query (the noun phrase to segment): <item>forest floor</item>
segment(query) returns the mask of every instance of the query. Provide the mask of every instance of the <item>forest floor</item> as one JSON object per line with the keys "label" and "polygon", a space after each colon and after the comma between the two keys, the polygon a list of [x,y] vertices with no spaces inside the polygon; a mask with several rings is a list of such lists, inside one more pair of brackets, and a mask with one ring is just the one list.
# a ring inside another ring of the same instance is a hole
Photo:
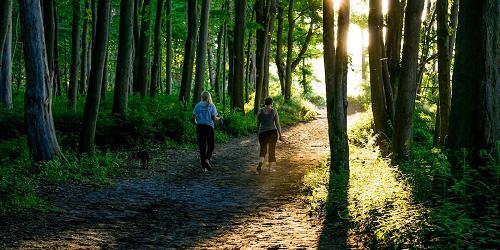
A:
{"label": "forest floor", "polygon": [[[319,110],[319,114],[313,121],[292,126],[284,130],[286,143],[278,143],[277,152],[278,164],[275,172],[266,172],[266,166],[260,175],[255,171],[258,155],[258,143],[255,135],[232,139],[229,143],[216,145],[214,159],[216,163],[214,170],[204,173],[200,169],[196,150],[154,152],[149,170],[140,169],[135,162],[131,162],[128,171],[109,186],[98,188],[93,186],[70,183],[51,187],[44,187],[44,196],[60,211],[50,212],[32,212],[5,219],[0,225],[0,249],[107,248],[131,248],[136,249],[159,248],[315,248],[338,249],[346,248],[347,240],[344,234],[332,232],[325,233],[322,219],[309,215],[301,191],[302,178],[307,170],[324,160],[328,153],[327,119],[325,110]],[[350,110],[349,127],[356,121],[360,114]],[[319,240],[327,234],[328,240]],[[349,225],[337,225],[342,228]]]}

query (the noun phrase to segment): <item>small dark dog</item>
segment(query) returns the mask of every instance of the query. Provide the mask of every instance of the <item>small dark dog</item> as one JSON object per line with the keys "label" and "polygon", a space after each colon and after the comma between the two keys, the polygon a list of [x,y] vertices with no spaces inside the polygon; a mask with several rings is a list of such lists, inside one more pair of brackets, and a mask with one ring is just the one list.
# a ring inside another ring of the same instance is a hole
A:
{"label": "small dark dog", "polygon": [[131,159],[139,161],[141,166],[143,169],[147,169],[149,168],[149,164],[150,156],[149,152],[145,150],[141,150],[136,152],[135,153],[134,151],[130,157]]}

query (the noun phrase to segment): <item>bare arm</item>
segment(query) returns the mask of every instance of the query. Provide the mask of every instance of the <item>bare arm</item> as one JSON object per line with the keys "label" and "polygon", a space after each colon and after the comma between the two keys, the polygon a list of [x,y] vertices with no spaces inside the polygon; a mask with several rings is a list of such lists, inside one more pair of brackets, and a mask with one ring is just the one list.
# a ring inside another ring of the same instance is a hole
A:
{"label": "bare arm", "polygon": [[279,138],[282,142],[284,140],[282,136],[282,133],[280,124],[279,120],[279,116],[277,112],[278,111],[274,111],[276,112],[275,120],[274,118],[275,125],[277,129],[279,137]]}

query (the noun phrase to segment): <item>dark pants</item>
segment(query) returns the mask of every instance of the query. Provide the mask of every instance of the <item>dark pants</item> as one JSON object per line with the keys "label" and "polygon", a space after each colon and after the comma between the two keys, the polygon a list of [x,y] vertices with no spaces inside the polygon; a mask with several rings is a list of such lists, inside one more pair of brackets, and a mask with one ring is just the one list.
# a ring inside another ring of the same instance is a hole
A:
{"label": "dark pants", "polygon": [[267,148],[269,147],[269,156],[268,161],[271,162],[276,162],[275,153],[275,149],[278,137],[277,131],[276,130],[273,130],[269,131],[263,132],[259,134],[260,153],[260,157],[265,157],[265,156],[267,152]]}
{"label": "dark pants", "polygon": [[214,130],[211,126],[203,124],[198,124],[197,127],[197,138],[199,147],[200,157],[202,167],[206,167],[205,165],[205,161],[206,159],[210,160],[211,159],[214,148]]}

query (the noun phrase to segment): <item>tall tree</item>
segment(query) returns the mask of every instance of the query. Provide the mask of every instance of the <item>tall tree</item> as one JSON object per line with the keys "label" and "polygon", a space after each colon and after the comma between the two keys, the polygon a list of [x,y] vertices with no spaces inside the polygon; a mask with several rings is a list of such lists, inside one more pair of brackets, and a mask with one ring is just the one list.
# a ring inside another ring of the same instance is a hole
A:
{"label": "tall tree", "polygon": [[139,57],[137,79],[138,89],[142,96],[146,95],[148,91],[150,76],[150,62],[149,58],[150,38],[150,15],[151,11],[150,4],[150,0],[144,0],[142,7],[142,12],[141,29],[139,47],[137,56]]}
{"label": "tall tree", "polygon": [[132,86],[133,92],[139,92],[140,90],[140,86],[138,79],[139,60],[140,56],[139,52],[140,42],[140,24],[139,26],[140,18],[139,13],[142,5],[140,4],[144,1],[139,0],[135,0],[134,3],[134,22],[133,26],[134,30],[134,46],[133,59],[134,57],[133,73]]}
{"label": "tall tree", "polygon": [[72,32],[72,42],[71,55],[70,78],[68,92],[69,105],[72,110],[76,111],[77,96],[78,84],[78,69],[80,65],[80,59],[79,55],[80,51],[80,24],[79,26],[81,14],[80,0],[73,0],[73,4],[72,9],[73,9]]}
{"label": "tall tree", "polygon": [[236,16],[234,32],[234,84],[232,89],[233,91],[231,101],[231,109],[237,109],[242,112],[244,112],[243,85],[244,87],[244,67],[245,57],[244,52],[245,38],[246,12],[247,0],[237,0],[235,4],[235,10]]}
{"label": "tall tree", "polygon": [[88,37],[88,18],[89,20],[88,14],[90,9],[89,2],[91,0],[84,0],[85,2],[85,7],[83,13],[83,18],[82,41],[81,64],[80,74],[79,89],[80,94],[84,95],[85,93],[86,95],[88,80],[87,82],[88,60],[88,53],[89,45],[87,35]]}
{"label": "tall tree", "polygon": [[278,75],[280,79],[280,83],[285,96],[285,100],[290,100],[291,96],[292,82],[292,74],[304,56],[308,49],[309,44],[312,38],[314,30],[314,22],[311,20],[305,40],[296,58],[293,58],[294,38],[294,33],[297,20],[294,16],[294,0],[288,0],[287,20],[288,24],[287,37],[287,50],[285,62],[283,62],[282,50],[283,22],[283,10],[281,6],[279,7],[278,18],[277,51],[277,58],[276,58],[278,70]]}
{"label": "tall tree", "polygon": [[221,25],[218,32],[217,41],[216,63],[215,76],[215,81],[214,85],[215,93],[215,99],[218,103],[220,100],[220,90],[221,70],[225,70],[224,69],[221,64],[222,63],[223,43],[224,25]]}
{"label": "tall tree", "polygon": [[110,17],[109,12],[111,8],[111,0],[100,0],[98,4],[97,22],[100,24],[96,31],[95,44],[92,60],[92,64],[88,90],[83,119],[82,130],[80,136],[79,152],[91,155],[94,153],[94,143],[97,117],[99,110],[102,80],[107,47],[108,43],[109,29],[109,21]]}
{"label": "tall tree", "polygon": [[408,0],[405,15],[405,28],[402,60],[400,85],[396,102],[395,118],[393,138],[393,155],[396,162],[408,158],[409,148],[412,138],[413,114],[415,106],[417,73],[418,57],[421,20],[424,2],[420,0]]}
{"label": "tall tree", "polygon": [[[4,42],[7,36],[9,23],[12,18],[12,9],[13,3],[12,5],[12,0],[4,0],[0,1],[0,58],[2,58],[3,50],[4,52],[3,46],[4,48]],[[0,68],[2,66],[0,61]]]}
{"label": "tall tree", "polygon": [[134,0],[123,0],[120,4],[120,27],[117,62],[113,103],[113,114],[118,114],[124,116],[127,114],[128,98],[128,90],[130,78],[133,77],[132,71],[133,61],[132,57],[133,51],[133,33],[134,11]]}
{"label": "tall tree", "polygon": [[259,29],[257,29],[256,34],[256,58],[257,56],[256,65],[256,85],[254,105],[254,113],[257,114],[263,100],[263,92],[265,77],[265,71],[269,70],[266,66],[265,62],[266,52],[269,45],[267,35],[269,33],[270,27],[269,23],[271,19],[272,12],[271,11],[274,1],[272,0],[259,0],[255,1],[256,21],[259,25]]}
{"label": "tall tree", "polygon": [[187,102],[190,95],[193,69],[194,55],[196,47],[197,27],[197,0],[188,0],[187,4],[188,12],[188,16],[187,23],[188,27],[187,38],[185,44],[184,58],[181,83],[180,90],[179,101]]}
{"label": "tall tree", "polygon": [[208,28],[209,23],[210,5],[211,0],[203,0],[202,5],[200,21],[196,59],[195,80],[195,84],[193,94],[193,103],[195,103],[199,100],[203,87],[205,80],[205,64],[207,57],[207,49],[209,26]]}
{"label": "tall tree", "polygon": [[500,121],[500,70],[498,66],[500,59],[500,49],[498,45],[500,40],[500,10],[498,1],[494,0],[475,1],[471,0],[460,0],[459,11],[455,61],[453,74],[452,97],[449,126],[448,147],[459,155],[452,154],[450,158],[453,164],[453,173],[458,174],[461,170],[461,160],[464,156],[460,150],[464,148],[468,151],[467,158],[470,165],[482,165],[487,164],[493,159],[499,161]]}
{"label": "tall tree", "polygon": [[55,4],[53,0],[43,0],[42,3],[43,13],[44,25],[44,29],[46,42],[45,42],[47,54],[47,58],[49,70],[50,78],[52,82],[54,79],[54,72],[55,50],[55,45],[56,47],[55,40]]}
{"label": "tall tree", "polygon": [[382,37],[382,7],[381,0],[370,0],[369,3],[370,9],[368,19],[369,35],[370,37],[368,46],[369,54],[370,76],[371,99],[373,116],[374,118],[374,132],[379,135],[378,140],[378,145],[383,145],[382,139],[386,138],[390,138],[391,132],[389,124],[390,120],[390,116],[387,110],[387,104],[384,89],[383,69],[381,61],[382,57],[382,48],[383,44]]}
{"label": "tall tree", "polygon": [[171,4],[171,0],[166,0],[166,55],[166,94],[169,95],[172,93],[172,56],[173,52],[172,47],[172,25]]}
{"label": "tall tree", "polygon": [[445,138],[448,132],[449,113],[451,102],[450,75],[450,61],[449,36],[448,13],[448,0],[437,0],[436,4],[437,20],[437,34],[438,56],[438,70],[439,92],[439,117],[435,117],[439,120],[439,134],[437,142],[440,143],[445,143]]}
{"label": "tall tree", "polygon": [[47,56],[45,48],[45,41],[41,5],[39,0],[19,0],[19,10],[21,15],[21,19],[25,65],[27,81],[25,97],[25,120],[30,154],[33,160],[38,161],[44,161],[53,159],[57,156],[62,154],[57,141],[55,131],[51,107],[51,91],[52,89],[47,61]]}
{"label": "tall tree", "polygon": [[[335,67],[336,61],[335,52],[335,35],[334,4],[334,0],[323,0],[323,41],[324,53],[325,75],[326,96],[327,102],[327,106],[328,130],[330,146],[330,151],[332,162],[331,166],[338,166],[333,164],[333,158],[336,154],[339,140],[338,140],[336,128],[340,128],[339,124],[335,123],[337,122],[335,115],[341,107],[337,107],[337,102],[342,100],[335,95],[341,93],[337,91],[340,86],[336,86],[335,75]],[[340,159],[339,157],[334,159]]]}
{"label": "tall tree", "polygon": [[388,3],[387,34],[386,45],[386,52],[388,68],[389,73],[392,93],[396,93],[400,75],[400,60],[401,48],[403,16],[402,10],[403,8],[401,2],[398,0],[389,0]]}
{"label": "tall tree", "polygon": [[347,67],[347,51],[349,24],[350,6],[350,0],[342,0],[340,3],[338,15],[337,43],[335,65],[335,72],[333,90],[333,97],[330,103],[332,112],[331,117],[332,123],[328,124],[333,128],[333,135],[330,139],[331,151],[332,167],[336,167],[336,170],[344,169],[348,169],[349,165],[349,154],[347,130],[347,80],[346,82],[348,68]]}
{"label": "tall tree", "polygon": [[12,18],[11,18],[8,26],[7,35],[4,41],[3,53],[0,59],[0,100],[0,104],[4,105],[9,108],[13,107],[12,106],[12,47]]}
{"label": "tall tree", "polygon": [[153,47],[154,53],[153,64],[151,70],[151,80],[150,95],[153,97],[157,95],[160,78],[159,80],[159,74],[161,63],[161,39],[160,41],[161,33],[162,12],[163,8],[163,0],[157,0],[156,18],[155,22],[154,31],[154,43]]}

